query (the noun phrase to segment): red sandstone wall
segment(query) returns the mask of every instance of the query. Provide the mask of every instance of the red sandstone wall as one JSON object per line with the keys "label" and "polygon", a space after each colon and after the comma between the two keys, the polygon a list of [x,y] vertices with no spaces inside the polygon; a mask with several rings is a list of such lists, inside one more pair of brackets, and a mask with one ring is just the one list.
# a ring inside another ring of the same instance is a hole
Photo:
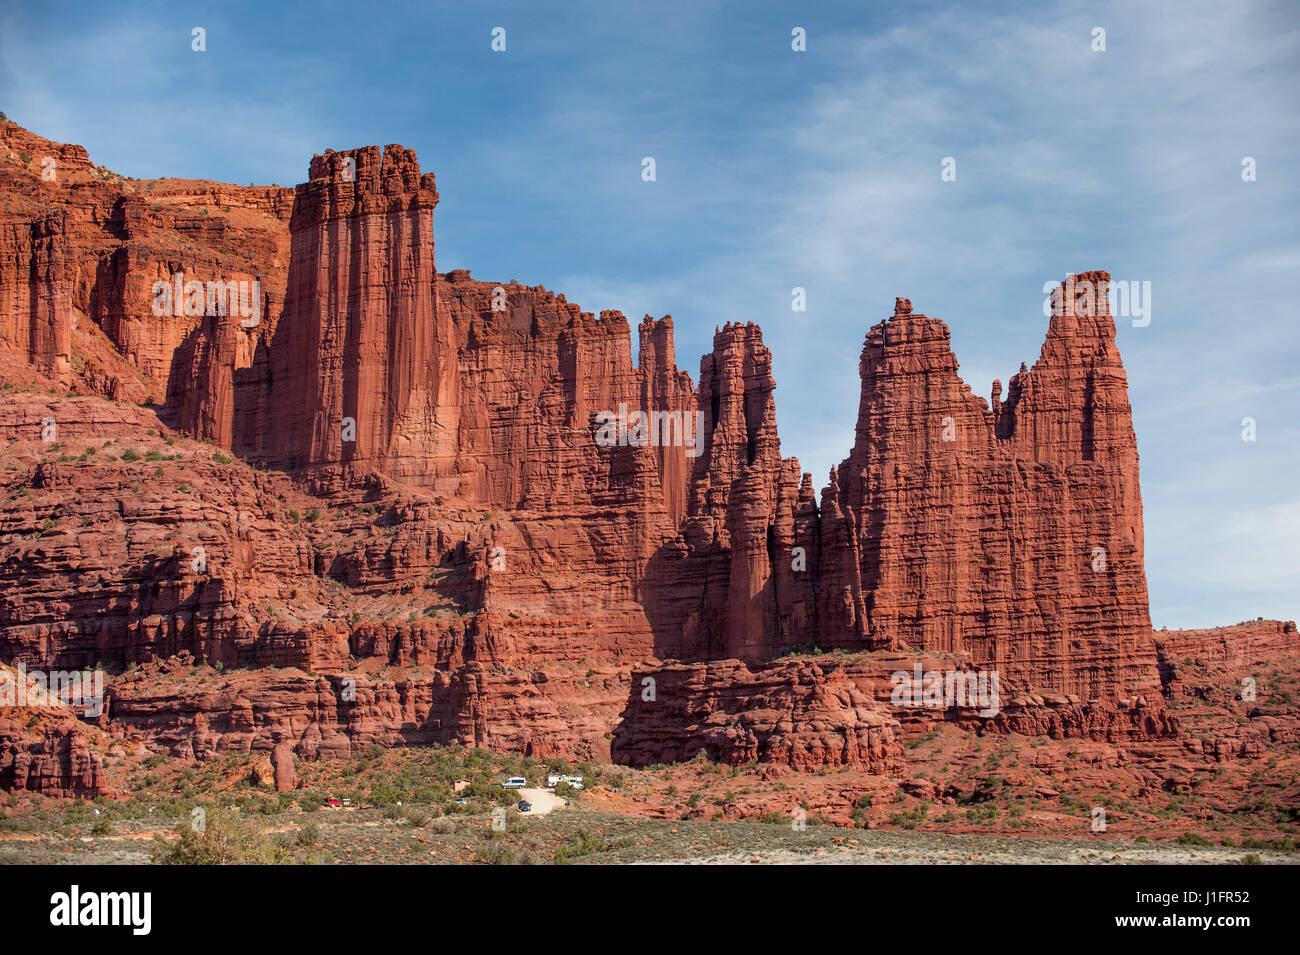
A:
{"label": "red sandstone wall", "polygon": [[[1064,287],[1038,360],[985,403],[960,382],[947,326],[898,301],[893,316],[868,330],[861,360],[862,389],[854,445],[819,496],[795,459],[780,456],[772,359],[756,324],[720,327],[695,385],[675,360],[672,319],[642,320],[634,366],[629,322],[616,310],[593,315],[548,289],[474,281],[466,270],[438,275],[434,259],[435,180],[403,146],[369,147],[313,157],[308,180],[293,191],[175,180],[133,183],[96,169],[79,147],[53,145],[9,123],[0,131],[5,149],[56,152],[65,175],[43,183],[37,162],[0,164],[0,187],[13,202],[0,221],[0,339],[8,355],[51,384],[137,403],[167,397],[164,419],[259,466],[291,472],[299,485],[207,457],[138,491],[139,477],[69,462],[32,465],[33,487],[76,504],[91,528],[14,545],[0,641],[6,659],[146,662],[178,653],[249,666],[348,667],[348,656],[459,670],[471,663],[584,668],[587,661],[770,659],[795,646],[961,653],[1025,687],[1091,700],[1158,699],[1159,671],[1147,613],[1136,442],[1101,271],[1078,276],[1096,284],[1095,309],[1081,308],[1072,283]],[[265,291],[262,322],[249,329],[230,316],[154,315],[151,284],[181,271],[193,278],[259,279]],[[37,459],[39,420],[53,412],[68,436],[139,434],[162,427],[147,414],[23,400],[0,415],[2,437]],[[621,409],[700,415],[700,455],[675,447],[599,446],[598,416]],[[358,605],[422,594],[461,607],[455,620],[355,621]],[[372,522],[348,514],[321,522],[327,538],[286,522],[287,500],[306,491],[330,509],[362,499],[386,510]],[[486,717],[506,683],[486,681],[476,718],[440,716],[452,739],[480,724],[514,745],[508,726],[536,710],[515,702]],[[187,574],[183,547],[202,527],[221,573]],[[38,504],[14,498],[0,518],[15,536],[41,523]],[[612,722],[621,692],[608,692],[593,725]],[[293,620],[266,619],[267,599],[287,605]],[[505,547],[509,572],[489,570],[492,548]],[[41,608],[66,601],[70,610],[53,619]],[[173,541],[178,512],[190,530]]]}

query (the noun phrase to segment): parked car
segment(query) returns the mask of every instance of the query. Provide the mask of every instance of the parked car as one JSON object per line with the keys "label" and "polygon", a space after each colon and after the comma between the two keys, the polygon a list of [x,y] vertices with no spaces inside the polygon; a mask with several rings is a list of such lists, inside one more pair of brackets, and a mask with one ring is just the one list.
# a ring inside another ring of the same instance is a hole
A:
{"label": "parked car", "polygon": [[502,784],[504,788],[513,789],[519,789],[524,787],[528,784],[526,778],[521,776],[512,776]]}
{"label": "parked car", "polygon": [[517,808],[520,813],[527,813],[531,811],[532,806],[528,801],[522,800],[517,803]]}
{"label": "parked car", "polygon": [[341,808],[343,804],[338,798],[330,797],[325,800],[324,805],[328,808]]}

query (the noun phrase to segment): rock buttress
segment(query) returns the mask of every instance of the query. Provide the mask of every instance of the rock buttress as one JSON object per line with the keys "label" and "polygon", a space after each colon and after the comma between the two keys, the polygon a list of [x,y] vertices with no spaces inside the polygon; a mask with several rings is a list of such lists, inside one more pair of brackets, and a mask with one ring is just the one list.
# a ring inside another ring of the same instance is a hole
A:
{"label": "rock buttress", "polygon": [[[869,631],[905,645],[940,651],[969,650],[980,665],[1006,668],[1033,685],[1092,698],[1155,694],[1157,689],[1143,561],[1136,449],[1124,379],[1104,294],[1105,273],[1083,274],[1102,288],[1087,316],[1066,305],[1052,321],[1039,363],[1014,377],[1007,402],[991,409],[959,379],[945,323],[913,312],[901,299],[894,316],[869,331],[861,358],[862,389],[855,445],[837,473],[839,508],[851,524],[857,542]],[[823,510],[823,540],[834,516]]]}

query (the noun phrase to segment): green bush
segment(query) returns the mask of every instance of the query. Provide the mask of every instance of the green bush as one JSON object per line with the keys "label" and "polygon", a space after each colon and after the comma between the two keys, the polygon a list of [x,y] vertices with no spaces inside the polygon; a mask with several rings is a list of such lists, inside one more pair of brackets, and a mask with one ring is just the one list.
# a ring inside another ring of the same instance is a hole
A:
{"label": "green bush", "polygon": [[914,810],[910,812],[891,813],[889,817],[889,824],[910,830],[916,829],[923,819],[923,814],[918,810]]}
{"label": "green bush", "polygon": [[411,807],[406,809],[404,816],[404,820],[408,826],[419,828],[423,828],[428,826],[434,817],[428,812],[418,808]]}
{"label": "green bush", "polygon": [[555,861],[559,864],[564,864],[568,859],[580,857],[605,851],[607,847],[604,840],[588,832],[584,829],[577,829],[561,846],[556,855]]}
{"label": "green bush", "polygon": [[516,849],[503,840],[493,840],[477,852],[478,860],[486,864],[499,865],[537,865],[540,861],[532,851],[527,849]]}
{"label": "green bush", "polygon": [[297,843],[301,846],[310,846],[314,845],[320,841],[320,828],[314,820],[308,820],[299,830],[297,834]]}
{"label": "green bush", "polygon": [[162,865],[254,865],[283,864],[292,860],[283,847],[277,845],[234,811],[217,807],[206,808],[206,817],[202,832],[197,832],[187,819],[177,830],[178,838],[170,842],[160,836],[156,837],[151,856],[151,863]]}

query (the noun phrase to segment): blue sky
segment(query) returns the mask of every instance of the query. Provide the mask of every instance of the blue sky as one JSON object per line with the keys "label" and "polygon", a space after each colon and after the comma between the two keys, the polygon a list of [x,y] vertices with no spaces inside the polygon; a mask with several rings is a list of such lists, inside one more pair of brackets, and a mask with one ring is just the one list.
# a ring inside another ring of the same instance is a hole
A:
{"label": "blue sky", "polygon": [[[439,268],[471,267],[476,277],[547,285],[590,310],[675,316],[679,365],[694,375],[718,324],[756,320],[773,352],[783,454],[797,456],[819,485],[852,444],[862,337],[901,294],[950,325],[963,376],[978,395],[1037,357],[1045,330],[1042,286],[1072,271],[1105,268],[1117,279],[1152,283],[1151,324],[1118,323],[1141,455],[1153,624],[1202,626],[1300,614],[1300,377],[1295,288],[1299,277],[1300,7],[1290,3],[874,4],[482,2],[398,4],[138,3],[126,8],[17,0],[0,11],[0,110],[42,135],[87,146],[94,161],[133,177],[178,176],[288,185],[304,180],[309,156],[324,149],[402,142],[437,176],[442,200],[435,220]],[[790,311],[792,287],[807,288],[807,312]],[[807,52],[791,51],[792,27],[806,28]],[[1242,417],[1257,419],[1257,441],[1241,441]],[[940,182],[942,158],[956,159],[957,181]],[[190,50],[193,27],[206,29],[206,53]],[[643,156],[656,158],[656,182],[641,181]],[[506,52],[490,50],[495,26],[506,28]],[[1257,181],[1241,181],[1245,156],[1257,160]],[[1092,51],[1094,27],[1106,29],[1106,52]]]}

